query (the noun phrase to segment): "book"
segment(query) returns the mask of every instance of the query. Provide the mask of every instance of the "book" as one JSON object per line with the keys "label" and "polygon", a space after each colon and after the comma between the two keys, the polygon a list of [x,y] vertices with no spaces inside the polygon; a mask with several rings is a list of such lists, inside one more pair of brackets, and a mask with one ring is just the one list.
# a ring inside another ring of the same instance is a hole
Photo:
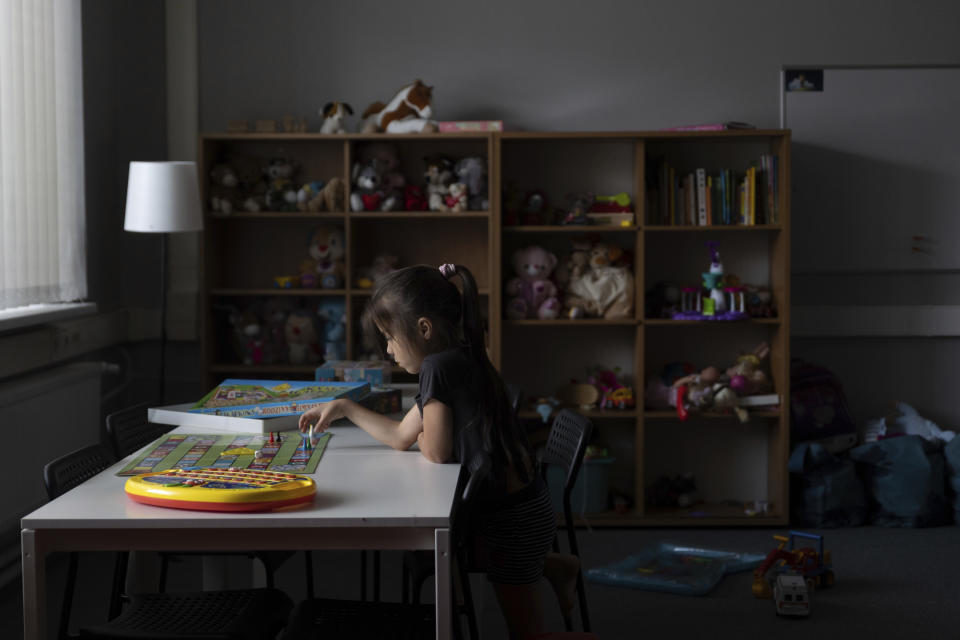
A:
{"label": "book", "polygon": [[709,224],[707,216],[707,196],[706,171],[702,167],[695,170],[696,182],[696,197],[697,213],[696,224],[700,226],[706,226]]}
{"label": "book", "polygon": [[337,398],[359,400],[369,392],[370,386],[369,382],[319,382],[272,380],[226,379],[188,410],[193,413],[261,418],[297,415]]}
{"label": "book", "polygon": [[487,120],[485,121],[440,121],[438,125],[440,133],[461,132],[480,132],[503,131],[503,121],[499,120]]}
{"label": "book", "polygon": [[780,403],[779,394],[773,393],[768,394],[760,394],[743,396],[739,398],[738,405],[742,407],[773,406],[778,406]]}
{"label": "book", "polygon": [[726,121],[728,122],[708,123],[664,128],[663,131],[712,131],[733,130],[756,129],[756,127],[748,123],[733,121]]}

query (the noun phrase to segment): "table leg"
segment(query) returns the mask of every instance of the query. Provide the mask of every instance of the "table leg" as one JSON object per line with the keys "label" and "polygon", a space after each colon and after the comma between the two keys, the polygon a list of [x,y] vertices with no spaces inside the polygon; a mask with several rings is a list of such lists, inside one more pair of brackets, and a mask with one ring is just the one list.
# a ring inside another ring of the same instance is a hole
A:
{"label": "table leg", "polygon": [[437,528],[435,532],[435,586],[436,620],[436,640],[450,640],[452,633],[453,609],[452,604],[453,600],[451,586],[451,563],[450,532],[449,528]]}
{"label": "table leg", "polygon": [[23,529],[21,533],[23,601],[24,640],[42,640],[46,638],[45,591],[45,553],[37,544],[35,531],[30,529]]}

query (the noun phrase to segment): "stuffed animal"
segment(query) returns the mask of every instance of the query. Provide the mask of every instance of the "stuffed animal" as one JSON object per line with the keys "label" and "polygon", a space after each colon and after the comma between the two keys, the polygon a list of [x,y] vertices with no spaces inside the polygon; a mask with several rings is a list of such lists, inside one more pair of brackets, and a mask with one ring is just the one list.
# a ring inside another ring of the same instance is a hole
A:
{"label": "stuffed animal", "polygon": [[377,282],[386,275],[397,269],[398,260],[397,256],[386,254],[379,254],[374,257],[373,264],[369,267],[361,271],[356,283],[359,288],[369,289],[376,285]]}
{"label": "stuffed animal", "polygon": [[507,282],[506,292],[509,297],[506,307],[506,315],[512,319],[533,318],[549,319],[558,317],[560,309],[556,286],[549,278],[557,264],[556,255],[539,246],[533,245],[515,251],[512,257],[512,262],[516,276]]}
{"label": "stuffed animal", "polygon": [[300,262],[300,278],[302,287],[319,287],[327,289],[339,288],[343,285],[344,271],[345,242],[343,231],[334,227],[322,225],[315,229],[309,245],[309,252],[310,258]]}
{"label": "stuffed animal", "polygon": [[629,317],[633,313],[634,283],[632,272],[627,268],[610,266],[609,247],[602,243],[596,243],[591,249],[589,259],[590,269],[577,278],[570,278],[564,302],[569,311],[571,317],[589,316],[611,318]]}
{"label": "stuffed animal", "polygon": [[383,192],[384,198],[380,209],[386,211],[399,209],[403,199],[403,191],[407,181],[399,170],[400,164],[398,147],[393,144],[375,143],[364,146],[361,151],[359,161],[364,165],[372,166],[379,176],[379,190]]}
{"label": "stuffed animal", "polygon": [[[317,202],[315,206],[322,205],[322,200],[319,196],[323,187],[323,182],[319,181],[313,181],[303,185],[297,193],[297,209],[300,211],[308,211],[311,202]],[[317,208],[313,211],[318,211],[321,209]]]}
{"label": "stuffed animal", "polygon": [[385,132],[390,133],[427,133],[437,131],[437,123],[432,120],[433,110],[431,105],[433,88],[426,85],[419,79],[413,83],[400,89],[386,105],[381,102],[373,102],[362,114],[364,121],[361,129],[362,133]]}
{"label": "stuffed animal", "polygon": [[297,190],[294,186],[294,175],[296,170],[294,164],[285,158],[272,158],[264,169],[268,183],[264,200],[268,211],[297,211]]}
{"label": "stuffed animal", "polygon": [[468,193],[468,210],[486,211],[489,207],[487,176],[487,166],[485,160],[478,156],[471,156],[460,159],[454,166],[454,173],[457,177],[458,181],[466,184]]}
{"label": "stuffed animal", "polygon": [[233,168],[227,164],[218,164],[213,167],[210,174],[210,206],[212,211],[217,213],[230,214],[239,209],[239,180]]}
{"label": "stuffed animal", "polygon": [[343,301],[330,299],[320,303],[317,309],[317,315],[323,322],[322,336],[323,342],[323,359],[327,361],[344,360],[346,356],[346,322],[345,305]]}
{"label": "stuffed animal", "polygon": [[467,210],[468,197],[466,184],[461,182],[454,182],[449,185],[448,189],[448,193],[444,198],[443,206],[445,211],[456,212],[461,212]]}
{"label": "stuffed animal", "polygon": [[317,212],[323,211],[336,212],[343,211],[344,197],[344,187],[343,180],[338,177],[332,177],[325,185],[320,182],[312,182],[304,185],[298,193],[298,209],[302,211]]}
{"label": "stuffed animal", "polygon": [[318,335],[317,321],[313,315],[303,310],[298,310],[288,316],[285,327],[285,337],[288,348],[288,361],[292,364],[313,364],[320,360],[320,347],[318,341]]}
{"label": "stuffed animal", "polygon": [[262,332],[265,346],[265,363],[286,362],[289,356],[286,340],[286,323],[290,314],[296,310],[296,304],[290,296],[278,296],[266,300],[263,306],[262,315],[264,331]]}
{"label": "stuffed animal", "polygon": [[424,211],[428,210],[429,203],[421,187],[411,184],[407,184],[404,189],[404,210],[409,211]]}
{"label": "stuffed animal", "polygon": [[237,154],[230,157],[229,165],[234,168],[239,182],[238,191],[238,200],[242,209],[249,212],[257,212],[265,210],[266,206],[265,199],[267,188],[261,159],[250,156]]}
{"label": "stuffed animal", "polygon": [[320,111],[320,115],[324,118],[319,133],[328,134],[345,133],[346,129],[344,124],[347,114],[353,115],[353,109],[348,103],[336,102],[328,102]]}
{"label": "stuffed animal", "polygon": [[234,340],[241,362],[246,365],[264,364],[264,345],[261,322],[259,317],[253,309],[249,309],[242,312],[235,310],[230,314],[230,321],[234,331]]}
{"label": "stuffed animal", "polygon": [[449,193],[448,189],[453,177],[452,163],[448,157],[437,155],[424,158],[426,169],[424,175],[426,183],[426,190],[428,201],[429,211],[444,211],[444,199]]}
{"label": "stuffed animal", "polygon": [[352,211],[388,211],[394,209],[398,201],[396,196],[386,194],[381,187],[382,176],[373,163],[364,164],[356,163],[353,170],[353,188],[350,199]]}
{"label": "stuffed animal", "polygon": [[739,395],[750,395],[769,392],[771,385],[768,377],[762,368],[763,361],[769,356],[770,349],[768,343],[762,342],[751,353],[738,355],[737,362],[725,372],[729,379],[729,386]]}

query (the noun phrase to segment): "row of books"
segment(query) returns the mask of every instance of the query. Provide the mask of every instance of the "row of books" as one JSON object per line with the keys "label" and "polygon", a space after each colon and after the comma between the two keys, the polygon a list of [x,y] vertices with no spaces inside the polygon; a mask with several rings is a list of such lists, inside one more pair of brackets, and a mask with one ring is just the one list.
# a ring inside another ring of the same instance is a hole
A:
{"label": "row of books", "polygon": [[758,163],[741,170],[727,169],[712,171],[700,168],[684,173],[662,158],[655,162],[653,173],[648,178],[648,207],[647,224],[683,226],[734,225],[754,225],[777,224],[779,220],[779,190],[778,159],[776,155],[763,154]]}

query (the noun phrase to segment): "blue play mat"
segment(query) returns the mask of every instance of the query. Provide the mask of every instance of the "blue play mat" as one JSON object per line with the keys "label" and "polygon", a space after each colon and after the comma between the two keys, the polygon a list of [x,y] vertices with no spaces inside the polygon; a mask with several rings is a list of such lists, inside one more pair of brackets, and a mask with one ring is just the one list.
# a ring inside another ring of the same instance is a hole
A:
{"label": "blue play mat", "polygon": [[586,576],[590,581],[608,585],[628,587],[686,595],[704,595],[710,592],[725,574],[753,569],[764,559],[764,555],[740,553],[682,546],[662,543],[643,549],[638,553],[614,564],[587,570]]}

